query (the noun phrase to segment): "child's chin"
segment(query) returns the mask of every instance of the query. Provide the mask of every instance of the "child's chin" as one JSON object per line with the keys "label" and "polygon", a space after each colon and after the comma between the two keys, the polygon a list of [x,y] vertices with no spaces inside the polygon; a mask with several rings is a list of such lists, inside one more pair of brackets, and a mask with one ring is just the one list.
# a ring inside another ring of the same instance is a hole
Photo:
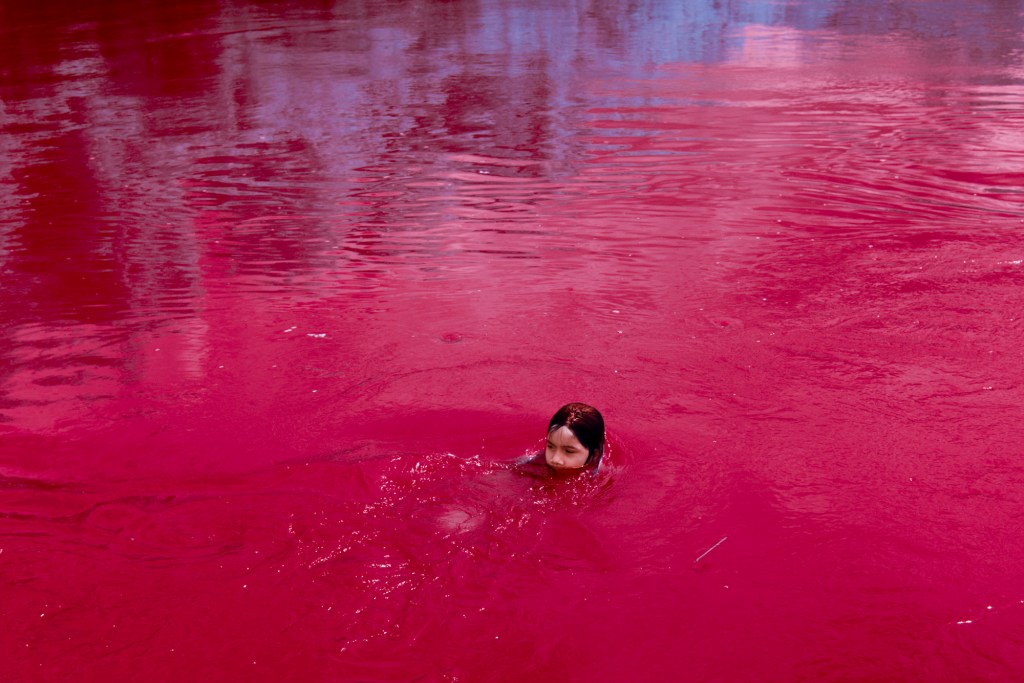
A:
{"label": "child's chin", "polygon": [[569,478],[578,475],[586,469],[585,467],[575,468],[559,468],[548,465],[548,470],[551,476],[555,478]]}

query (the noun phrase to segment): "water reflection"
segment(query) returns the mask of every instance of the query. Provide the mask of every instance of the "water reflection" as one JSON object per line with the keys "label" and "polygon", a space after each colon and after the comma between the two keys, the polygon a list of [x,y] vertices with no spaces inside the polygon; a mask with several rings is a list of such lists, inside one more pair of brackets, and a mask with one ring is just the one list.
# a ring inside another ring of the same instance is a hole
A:
{"label": "water reflection", "polygon": [[[429,3],[260,4],[196,2],[173,10],[114,3],[54,12],[5,2],[2,13],[15,38],[4,43],[0,90],[4,114],[3,220],[4,318],[13,325],[67,322],[123,330],[219,329],[217,309],[237,295],[312,301],[346,291],[392,293],[415,281],[456,280],[470,293],[499,273],[525,292],[558,292],[572,280],[584,281],[612,307],[631,308],[640,317],[665,315],[667,253],[686,250],[698,307],[717,295],[705,285],[733,274],[714,263],[763,264],[757,273],[790,273],[767,293],[792,303],[837,255],[789,263],[786,249],[855,232],[911,240],[935,232],[934,221],[971,223],[977,231],[1018,219],[1016,110],[1021,96],[1020,8],[1012,3],[985,3],[968,11],[953,3],[930,3],[899,14],[870,2],[577,3],[557,8],[501,2]],[[9,340],[5,368],[16,373],[25,359]],[[134,342],[120,362],[135,364],[148,343]],[[184,372],[196,377],[198,349]],[[500,262],[522,263],[518,278]]]}

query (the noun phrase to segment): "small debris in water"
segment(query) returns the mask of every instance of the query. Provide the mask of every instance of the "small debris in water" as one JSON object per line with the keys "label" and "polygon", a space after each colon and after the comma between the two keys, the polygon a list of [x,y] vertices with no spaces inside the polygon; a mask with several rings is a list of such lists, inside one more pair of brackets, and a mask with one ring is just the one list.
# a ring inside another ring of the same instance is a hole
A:
{"label": "small debris in water", "polygon": [[728,537],[724,536],[717,542],[694,560],[694,563],[697,563],[725,541],[726,541]]}

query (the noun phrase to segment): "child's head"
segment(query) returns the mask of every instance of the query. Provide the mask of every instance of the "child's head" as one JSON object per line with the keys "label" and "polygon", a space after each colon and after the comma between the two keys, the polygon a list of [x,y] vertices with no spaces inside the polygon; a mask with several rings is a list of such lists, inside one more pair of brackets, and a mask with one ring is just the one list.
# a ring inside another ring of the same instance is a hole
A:
{"label": "child's head", "polygon": [[557,469],[578,469],[599,463],[603,450],[605,438],[603,418],[598,410],[586,404],[580,403],[569,403],[558,410],[548,424],[545,458],[548,465]]}

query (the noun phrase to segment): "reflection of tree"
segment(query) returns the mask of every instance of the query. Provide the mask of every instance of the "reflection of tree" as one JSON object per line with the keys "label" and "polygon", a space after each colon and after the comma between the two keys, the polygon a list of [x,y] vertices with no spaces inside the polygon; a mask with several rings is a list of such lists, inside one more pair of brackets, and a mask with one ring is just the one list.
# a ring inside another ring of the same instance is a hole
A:
{"label": "reflection of tree", "polygon": [[30,411],[18,421],[24,426],[37,426],[61,413],[32,408],[65,399],[68,412],[76,412],[107,391],[144,357],[135,353],[148,329],[172,323],[192,341],[199,302],[197,240],[182,217],[182,206],[171,165],[174,137],[188,127],[189,105],[197,103],[216,69],[217,41],[207,30],[210,14],[158,6],[67,3],[4,3],[0,9],[12,39],[1,41],[0,98],[3,102],[9,169],[0,204],[9,209],[0,219],[0,229],[6,249],[2,279],[5,294],[0,309],[4,322],[3,367],[14,371],[3,382],[9,408]]}
{"label": "reflection of tree", "polygon": [[[220,39],[213,30],[218,7],[211,3],[136,3],[130,7],[120,6],[117,11],[102,14],[97,24],[95,39],[108,68],[107,84],[115,91],[133,97],[143,97],[155,102],[162,98],[203,98],[219,74]],[[178,101],[167,109],[179,108],[182,103]]]}
{"label": "reflection of tree", "polygon": [[163,172],[165,159],[147,141],[181,124],[173,116],[187,105],[179,99],[202,93],[216,65],[216,41],[206,32],[211,10],[185,12],[163,5],[97,6],[87,9],[79,3],[33,11],[34,3],[5,3],[2,16],[22,26],[11,35],[31,38],[5,42],[0,94],[11,105],[6,112],[18,121],[45,124],[53,133],[23,135],[10,172],[20,200],[13,230],[20,248],[8,255],[12,272],[37,272],[36,277],[18,277],[18,283],[30,289],[20,301],[22,318],[31,305],[43,319],[52,315],[84,320],[121,320],[131,299],[160,299],[162,292],[188,290],[195,249],[188,231],[178,225],[168,231],[172,214],[165,213],[171,179]]}
{"label": "reflection of tree", "polygon": [[12,176],[23,199],[21,209],[22,222],[12,233],[17,248],[8,263],[8,268],[19,275],[5,288],[4,306],[16,307],[29,319],[48,314],[91,322],[115,319],[123,315],[127,296],[124,280],[123,264],[116,255],[119,246],[117,230],[107,223],[104,210],[105,189],[97,182],[89,161],[88,143],[81,130],[73,129],[49,139],[36,141],[32,163],[14,168]]}
{"label": "reflection of tree", "polygon": [[1024,7],[1019,0],[985,0],[967,3],[895,3],[884,0],[832,0],[832,12],[825,25],[844,33],[875,35],[897,34],[909,36],[921,41],[924,50],[938,53],[949,50],[968,50],[972,62],[979,63],[1004,62],[1019,53],[1021,32],[1024,27]]}
{"label": "reflection of tree", "polygon": [[[649,188],[621,178],[581,180],[579,170],[595,157],[595,138],[646,158],[626,171],[658,175],[656,152],[689,155],[699,143],[682,137],[655,142],[642,130],[620,135],[644,103],[628,80],[644,78],[649,96],[688,99],[689,92],[664,94],[665,81],[649,80],[652,65],[718,61],[731,56],[749,24],[868,33],[898,30],[929,50],[945,49],[962,56],[957,63],[1001,64],[1020,51],[1021,3],[995,0],[971,4],[971,17],[936,4],[843,0],[814,3],[767,3],[733,0],[542,3],[495,0],[383,2],[28,3],[0,0],[0,96],[5,134],[0,226],[5,295],[1,310],[9,321],[65,320],[140,325],[143,318],[200,317],[208,287],[285,289],[306,283],[378,278],[397,262],[436,269],[454,255],[520,257],[530,252],[528,237],[514,250],[488,241],[501,230],[531,228],[544,205],[572,200],[574,210],[604,219],[624,206],[615,199],[630,191],[647,202],[630,206],[661,215],[677,210],[682,192],[701,211],[699,190],[713,183],[714,168],[673,165]],[[675,107],[676,113],[651,115],[657,126],[680,114],[695,135],[729,134],[731,109],[714,122]],[[773,162],[758,150],[735,144],[713,150],[717,160],[754,166]],[[960,116],[948,138],[1013,134]],[[841,174],[858,154],[817,148],[806,152]],[[731,177],[741,208],[757,201],[745,178]],[[878,129],[872,143],[892,146],[902,132]],[[861,224],[891,211],[859,207]],[[594,131],[618,116],[626,121],[616,130]]]}

